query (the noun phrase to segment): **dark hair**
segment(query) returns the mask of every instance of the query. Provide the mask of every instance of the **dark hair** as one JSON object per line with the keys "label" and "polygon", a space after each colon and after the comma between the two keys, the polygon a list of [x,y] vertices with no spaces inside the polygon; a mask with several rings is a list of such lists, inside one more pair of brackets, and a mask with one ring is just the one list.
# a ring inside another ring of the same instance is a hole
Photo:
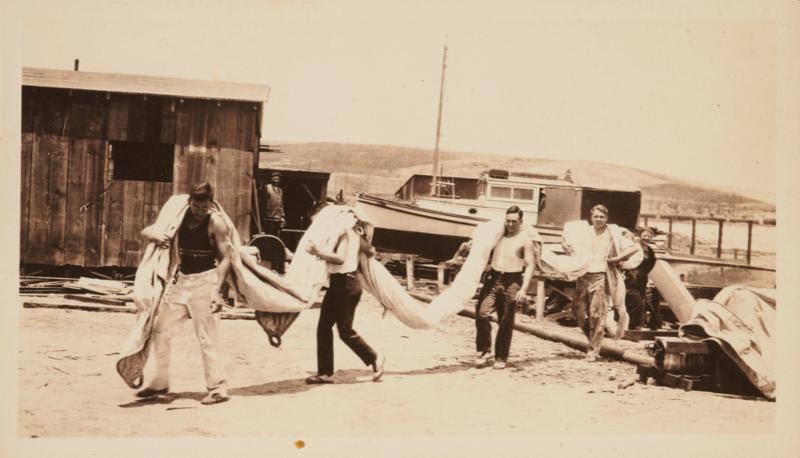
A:
{"label": "dark hair", "polygon": [[523,212],[518,206],[514,205],[513,205],[506,210],[506,214],[510,214],[517,213],[521,221],[523,218]]}
{"label": "dark hair", "polygon": [[608,208],[604,205],[602,204],[598,204],[593,206],[590,210],[590,215],[596,211],[598,211],[602,213],[606,216],[608,216],[609,212]]}
{"label": "dark hair", "polygon": [[212,185],[208,182],[201,182],[193,187],[190,192],[190,199],[201,202],[212,201],[214,198],[214,190]]}

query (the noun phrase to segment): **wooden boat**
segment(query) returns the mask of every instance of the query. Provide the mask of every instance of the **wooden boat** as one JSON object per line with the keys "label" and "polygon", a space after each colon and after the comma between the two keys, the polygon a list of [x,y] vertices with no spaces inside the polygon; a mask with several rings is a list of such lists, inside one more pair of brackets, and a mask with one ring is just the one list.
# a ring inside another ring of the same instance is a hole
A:
{"label": "wooden boat", "polygon": [[563,225],[567,221],[585,218],[592,206],[601,202],[609,208],[612,222],[628,228],[635,227],[640,207],[641,195],[639,191],[613,190],[582,186],[553,176],[528,174],[512,174],[499,170],[492,170],[478,178],[448,177],[439,179],[440,192],[431,195],[432,175],[414,175],[390,198],[360,193],[357,197],[357,206],[368,215],[375,226],[374,244],[382,250],[413,254],[435,260],[449,259],[462,242],[470,238],[476,225],[493,217],[502,216],[510,206],[517,205],[523,212],[523,221],[534,225],[546,243],[559,244]]}

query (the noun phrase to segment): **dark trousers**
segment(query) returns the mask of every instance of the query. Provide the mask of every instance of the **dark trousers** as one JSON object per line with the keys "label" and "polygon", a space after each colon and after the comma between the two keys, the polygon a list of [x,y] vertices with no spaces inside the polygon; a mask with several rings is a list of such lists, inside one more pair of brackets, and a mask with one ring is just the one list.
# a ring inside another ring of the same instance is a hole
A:
{"label": "dark trousers", "polygon": [[332,375],[334,371],[333,327],[335,323],[340,339],[356,353],[366,366],[375,363],[377,354],[358,334],[352,327],[353,323],[355,310],[359,302],[362,291],[360,283],[355,274],[330,274],[330,285],[323,299],[317,330],[317,358],[319,375]]}
{"label": "dark trousers", "polygon": [[490,319],[492,312],[496,311],[499,325],[495,343],[495,355],[496,359],[503,361],[508,359],[512,337],[516,307],[515,297],[521,286],[522,280],[522,273],[502,273],[492,270],[488,274],[476,305],[476,348],[478,352],[487,352],[491,350],[491,328]]}
{"label": "dark trousers", "polygon": [[629,329],[636,329],[644,324],[644,316],[645,312],[644,301],[644,297],[640,291],[635,289],[628,289],[626,292],[625,306],[630,318],[629,325]]}
{"label": "dark trousers", "polygon": [[280,238],[281,234],[282,226],[282,222],[279,220],[271,220],[267,219],[263,221],[264,225],[263,229],[264,229],[265,233]]}

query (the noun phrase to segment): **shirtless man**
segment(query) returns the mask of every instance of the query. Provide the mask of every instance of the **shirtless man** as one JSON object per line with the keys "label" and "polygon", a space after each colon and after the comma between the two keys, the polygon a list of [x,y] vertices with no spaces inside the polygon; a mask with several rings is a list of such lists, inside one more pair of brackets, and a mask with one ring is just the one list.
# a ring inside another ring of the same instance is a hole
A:
{"label": "shirtless man", "polygon": [[475,361],[476,366],[481,367],[488,365],[491,360],[491,330],[490,317],[493,310],[497,312],[499,327],[495,343],[495,369],[504,369],[508,359],[513,330],[517,302],[526,301],[526,293],[531,280],[535,264],[533,243],[529,235],[521,229],[523,214],[519,207],[513,206],[506,211],[504,235],[494,248],[491,263],[491,268],[483,285],[476,308],[476,345],[478,354]]}

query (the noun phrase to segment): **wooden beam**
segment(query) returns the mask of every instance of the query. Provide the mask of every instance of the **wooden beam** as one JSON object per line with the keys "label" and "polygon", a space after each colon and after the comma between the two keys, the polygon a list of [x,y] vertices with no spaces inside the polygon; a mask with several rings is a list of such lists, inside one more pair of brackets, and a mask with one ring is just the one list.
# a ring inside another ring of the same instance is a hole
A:
{"label": "wooden beam", "polygon": [[414,257],[406,257],[405,261],[406,263],[406,286],[407,290],[413,290],[415,286],[414,281]]}
{"label": "wooden beam", "polygon": [[536,321],[544,321],[545,301],[545,284],[544,280],[536,280]]}
{"label": "wooden beam", "polygon": [[668,249],[672,249],[672,243],[673,235],[672,237],[673,227],[673,221],[672,217],[668,217],[668,232],[667,236],[668,244]]}

